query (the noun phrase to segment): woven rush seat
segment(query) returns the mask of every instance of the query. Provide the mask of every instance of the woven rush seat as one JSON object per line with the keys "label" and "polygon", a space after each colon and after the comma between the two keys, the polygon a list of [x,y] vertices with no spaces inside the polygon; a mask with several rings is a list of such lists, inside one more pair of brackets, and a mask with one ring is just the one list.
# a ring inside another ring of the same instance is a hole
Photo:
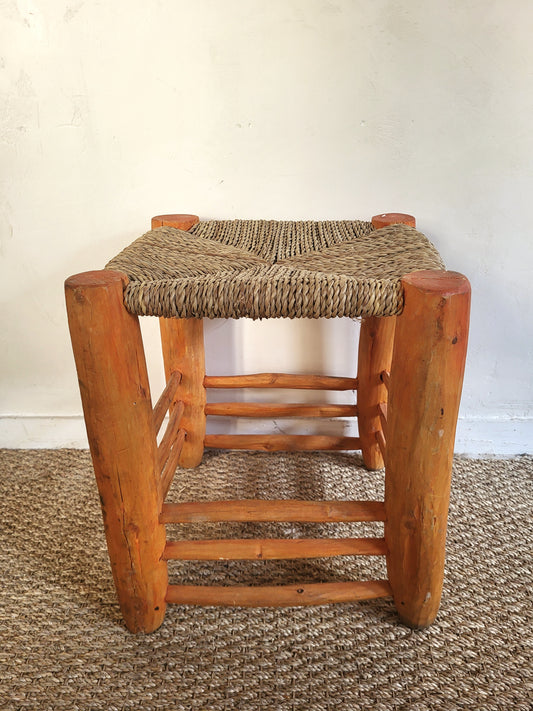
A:
{"label": "woven rush seat", "polygon": [[211,220],[197,223],[188,231],[165,226],[147,232],[109,262],[106,268],[125,272],[129,279],[124,295],[125,306],[133,314],[186,318],[250,318],[255,319],[281,317],[298,318],[391,316],[400,314],[403,307],[402,277],[411,272],[428,269],[443,270],[444,265],[436,249],[423,234],[406,224],[396,224],[377,229],[368,221],[315,221]]}

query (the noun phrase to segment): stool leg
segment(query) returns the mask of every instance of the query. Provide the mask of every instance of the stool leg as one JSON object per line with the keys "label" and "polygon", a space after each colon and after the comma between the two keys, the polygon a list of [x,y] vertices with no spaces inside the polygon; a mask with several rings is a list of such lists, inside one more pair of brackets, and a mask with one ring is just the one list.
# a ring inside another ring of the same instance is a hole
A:
{"label": "stool leg", "polygon": [[187,432],[178,464],[182,467],[189,468],[195,467],[202,461],[206,424],[205,406],[206,402],[206,392],[204,384],[205,370],[203,327],[203,319],[194,319],[160,318],[160,326],[165,370],[167,381],[172,373],[176,371],[182,372],[182,378],[175,397],[175,401],[183,400],[185,406],[180,426]]}
{"label": "stool leg", "polygon": [[403,279],[405,306],[402,315],[397,318],[388,407],[385,491],[387,562],[389,579],[400,618],[408,625],[419,628],[427,626],[435,619],[440,603],[443,579],[446,531],[454,441],[465,362],[469,321],[470,285],[465,277],[454,272],[421,271],[410,274]]}
{"label": "stool leg", "polygon": [[88,436],[101,502],[109,555],[121,610],[128,629],[133,632],[151,632],[162,624],[166,606],[165,599],[168,585],[167,564],[161,558],[165,545],[165,528],[159,523],[160,499],[158,487],[157,448],[148,378],[138,318],[128,313],[123,304],[123,289],[128,279],[122,273],[104,270],[75,275],[66,281],[65,286],[69,324]]}
{"label": "stool leg", "polygon": [[378,411],[378,404],[387,401],[387,390],[381,379],[380,375],[383,370],[390,370],[392,355],[396,317],[370,317],[363,319],[361,325],[358,358],[358,386],[357,397],[359,434],[363,458],[366,468],[372,470],[382,468],[384,463],[375,435],[377,431],[382,429]]}
{"label": "stool leg", "polygon": [[[385,465],[376,438],[376,432],[382,429],[377,407],[381,403],[387,401],[387,391],[379,376],[383,370],[390,370],[394,337],[395,317],[371,317],[362,319],[360,334],[358,358],[358,390],[357,394],[359,435],[364,463],[368,470],[380,469]],[[415,228],[417,222],[413,216],[402,213],[384,213],[372,217],[372,224],[377,229],[394,224],[406,224]]]}

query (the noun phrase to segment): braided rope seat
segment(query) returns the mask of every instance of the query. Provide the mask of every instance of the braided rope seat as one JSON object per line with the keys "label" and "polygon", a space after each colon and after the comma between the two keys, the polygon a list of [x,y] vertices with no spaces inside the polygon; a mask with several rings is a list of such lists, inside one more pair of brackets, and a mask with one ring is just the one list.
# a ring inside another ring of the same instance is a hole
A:
{"label": "braided rope seat", "polygon": [[125,272],[130,279],[123,296],[126,308],[134,314],[186,318],[296,318],[392,316],[401,313],[403,306],[403,292],[400,280],[406,273],[426,269],[445,269],[439,253],[423,234],[402,223],[377,229],[367,221],[318,221],[213,220],[200,222],[186,232],[172,227],[161,227],[146,233],[109,262],[106,268]]}

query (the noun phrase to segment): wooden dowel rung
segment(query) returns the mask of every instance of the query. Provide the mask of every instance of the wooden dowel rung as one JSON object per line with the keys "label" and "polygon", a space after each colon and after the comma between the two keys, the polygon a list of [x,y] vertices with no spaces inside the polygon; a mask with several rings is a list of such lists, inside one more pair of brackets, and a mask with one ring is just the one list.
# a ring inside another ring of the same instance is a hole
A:
{"label": "wooden dowel rung", "polygon": [[382,431],[377,431],[375,434],[384,462],[386,463],[386,450],[387,452],[386,440]]}
{"label": "wooden dowel rung", "polygon": [[378,411],[380,419],[381,427],[386,439],[387,433],[387,403],[378,403]]}
{"label": "wooden dowel rung", "polygon": [[305,418],[312,417],[350,417],[357,416],[357,405],[343,404],[318,404],[320,405],[291,403],[286,404],[260,403],[218,402],[220,403],[208,403],[205,408],[205,415],[267,418],[280,417],[301,417]]}
{"label": "wooden dowel rung", "polygon": [[272,451],[303,451],[336,450],[350,451],[360,449],[360,440],[356,437],[341,437],[320,435],[221,435],[206,435],[204,442],[205,447],[229,449]]}
{"label": "wooden dowel rung", "polygon": [[245,539],[223,540],[168,541],[163,554],[164,560],[252,560],[316,558],[349,555],[386,555],[385,538],[340,538],[338,539]]}
{"label": "wooden dowel rung", "polygon": [[325,390],[357,390],[357,378],[316,375],[308,375],[273,373],[259,373],[259,374],[228,376],[205,376],[204,381],[205,388],[272,388]]}
{"label": "wooden dowel rung", "polygon": [[165,602],[179,604],[234,606],[261,607],[282,607],[308,605],[319,605],[331,603],[350,602],[391,596],[391,588],[387,580],[303,584],[295,584],[283,586],[260,586],[256,587],[169,585]]}
{"label": "wooden dowel rung", "polygon": [[171,375],[164,389],[153,410],[154,425],[156,433],[159,431],[164,420],[166,414],[173,400],[180,381],[181,383],[182,375],[179,371],[174,371]]}
{"label": "wooden dowel rung", "polygon": [[163,501],[167,494],[173,480],[183,445],[185,441],[186,434],[185,430],[181,429],[178,432],[166,463],[163,468],[160,481],[161,498]]}
{"label": "wooden dowel rung", "polygon": [[250,500],[169,503],[163,504],[160,519],[160,523],[236,522],[348,522],[385,521],[385,511],[383,502],[375,501],[311,501],[289,500]]}
{"label": "wooden dowel rung", "polygon": [[165,463],[168,458],[171,448],[176,438],[179,428],[180,423],[184,410],[184,405],[183,401],[177,401],[170,416],[165,433],[158,448],[158,455],[160,470],[162,470]]}
{"label": "wooden dowel rung", "polygon": [[390,386],[390,372],[386,370],[383,370],[380,374],[381,380],[388,390]]}

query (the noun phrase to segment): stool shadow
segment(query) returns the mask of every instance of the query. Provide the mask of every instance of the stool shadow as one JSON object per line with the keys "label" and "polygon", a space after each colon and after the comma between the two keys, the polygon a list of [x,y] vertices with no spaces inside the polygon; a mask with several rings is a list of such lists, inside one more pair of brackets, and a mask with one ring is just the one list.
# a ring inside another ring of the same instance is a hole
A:
{"label": "stool shadow", "polygon": [[[28,586],[41,593],[43,600],[61,600],[80,609],[83,614],[95,614],[123,626],[112,578],[106,546],[97,490],[88,451],[59,450],[54,452],[37,453],[32,458],[32,467],[11,482],[7,476],[3,496],[3,515],[6,540],[2,546],[8,557],[9,570],[4,573],[5,579],[14,578],[13,584],[23,598]],[[213,450],[204,454],[204,463],[195,470],[180,470],[177,475],[186,481],[188,488],[172,492],[182,500],[230,498],[227,494],[234,483],[233,498],[284,498],[307,499],[346,498],[346,483],[338,497],[333,496],[323,469],[332,456],[327,454],[283,455],[230,453]],[[180,582],[195,584],[279,584],[295,582],[319,582],[357,579],[372,576],[355,558],[284,561],[253,561],[209,564],[200,562],[171,566],[170,575],[177,575]],[[319,537],[331,534],[326,524],[217,524],[218,529],[207,531],[213,537]],[[338,453],[334,458],[349,470],[358,471],[358,456]],[[189,531],[180,530],[178,536],[206,538],[206,530],[192,527]],[[200,497],[194,495],[197,480],[204,481]],[[350,535],[349,529],[342,529],[341,535]],[[231,482],[235,470],[237,482]],[[169,538],[175,533],[169,528]]]}
{"label": "stool shadow", "polygon": [[[177,472],[182,484],[171,489],[169,499],[182,501],[248,499],[277,499],[322,500],[369,498],[379,498],[381,494],[378,476],[363,469],[361,455],[349,453],[249,453],[208,450],[204,455],[204,461],[197,469]],[[332,558],[290,560],[171,563],[170,570],[176,581],[186,584],[243,585],[270,585],[300,582],[333,582],[386,577],[382,560],[365,556],[344,556]],[[205,523],[167,528],[169,537],[181,537],[189,539],[260,538],[327,538],[333,536],[346,537],[366,535],[382,536],[382,524],[328,524],[291,522],[287,523]],[[336,474],[330,482],[332,468]],[[369,485],[362,491],[365,479]]]}

